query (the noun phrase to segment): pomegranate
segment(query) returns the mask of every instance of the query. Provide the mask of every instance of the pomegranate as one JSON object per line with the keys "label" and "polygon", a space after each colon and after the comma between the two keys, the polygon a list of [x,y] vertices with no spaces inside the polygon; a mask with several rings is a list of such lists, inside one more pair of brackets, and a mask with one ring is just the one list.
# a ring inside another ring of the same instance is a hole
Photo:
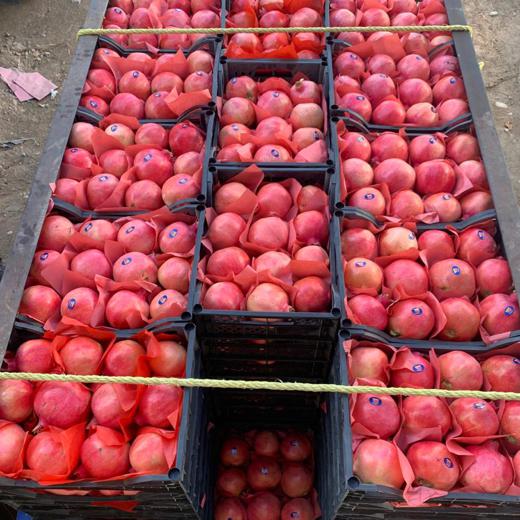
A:
{"label": "pomegranate", "polygon": [[334,62],[334,66],[336,74],[346,75],[352,78],[357,79],[362,75],[365,70],[365,66],[364,62],[358,55],[351,52],[344,52],[337,57]]}
{"label": "pomegranate", "polygon": [[188,303],[187,298],[178,291],[169,289],[160,292],[154,297],[150,303],[150,315],[152,320],[157,320],[179,316],[186,310]]}
{"label": "pomegranate", "polygon": [[50,265],[56,260],[62,256],[57,251],[49,250],[40,250],[35,253],[32,264],[31,265],[30,274],[35,280],[39,284],[44,285],[48,285],[48,283],[44,277],[42,272],[46,267]]}
{"label": "pomegranate", "polygon": [[120,393],[124,392],[125,398],[134,401],[136,397],[136,391],[135,387],[111,384],[100,384],[93,393],[91,405],[93,415],[97,424],[115,429],[120,428],[120,421],[128,411],[120,400]]}
{"label": "pomegranate", "polygon": [[118,376],[133,376],[137,374],[140,359],[144,359],[145,351],[141,345],[135,341],[131,340],[123,340],[114,343],[107,353],[104,359],[104,366],[103,373],[107,375]]}
{"label": "pomegranate", "polygon": [[183,122],[177,124],[171,128],[169,135],[169,143],[170,149],[175,156],[179,156],[190,151],[199,152],[201,151],[204,145],[204,138],[199,128],[188,122]]}
{"label": "pomegranate", "polygon": [[312,185],[308,185],[303,187],[298,195],[297,200],[298,209],[300,213],[315,210],[320,211],[320,210],[324,211],[328,206],[328,196],[322,189]]}
{"label": "pomegranate", "polygon": [[342,159],[357,158],[367,162],[370,161],[372,150],[369,142],[364,135],[354,132],[349,132],[343,139],[345,146],[342,152]]}
{"label": "pomegranate", "polygon": [[484,360],[481,364],[485,379],[489,384],[492,391],[513,392],[518,392],[520,388],[520,360],[514,357],[506,355],[495,355]]}
{"label": "pomegranate", "polygon": [[55,291],[49,287],[41,285],[34,285],[24,290],[19,309],[19,312],[28,316],[42,323],[44,323],[59,311],[61,299]]}
{"label": "pomegranate", "polygon": [[80,287],[69,292],[64,296],[60,306],[61,315],[75,319],[86,324],[90,324],[93,313],[97,305],[99,296],[97,292],[86,287]]}
{"label": "pomegranate", "polygon": [[151,93],[160,92],[171,92],[174,88],[178,93],[183,92],[184,88],[184,83],[182,79],[176,74],[172,72],[161,72],[153,77],[150,86]]}
{"label": "pomegranate", "polygon": [[242,76],[233,78],[226,83],[225,93],[225,97],[228,99],[235,97],[242,97],[248,99],[253,102],[253,103],[257,101],[258,94],[258,90],[257,83],[253,79],[248,76]]}
{"label": "pomegranate", "polygon": [[490,335],[505,333],[516,330],[520,328],[520,316],[517,298],[515,294],[510,295],[497,293],[486,297],[480,303],[480,314],[483,319],[482,323],[483,327],[487,330]]}
{"label": "pomegranate", "polygon": [[286,215],[292,205],[292,199],[288,191],[284,187],[279,184],[269,183],[261,187],[257,194],[258,210],[256,214],[259,217],[267,217],[274,216],[282,218]]}
{"label": "pomegranate", "polygon": [[322,211],[310,210],[300,214],[294,219],[293,223],[297,241],[305,245],[318,245],[325,246],[327,243],[329,235],[329,221],[327,217]]}
{"label": "pomegranate", "polygon": [[411,296],[422,294],[428,291],[429,285],[429,280],[426,271],[421,265],[414,261],[406,259],[400,259],[391,263],[385,267],[383,272],[384,276],[385,284],[393,293],[395,298],[397,294],[396,288],[403,290],[406,295]]}
{"label": "pomegranate", "polygon": [[281,507],[280,500],[272,493],[264,491],[265,492],[256,493],[247,503],[247,516],[248,520],[267,520],[276,518],[280,518]]}
{"label": "pomegranate", "polygon": [[423,162],[415,167],[416,175],[416,191],[422,195],[427,195],[442,192],[450,193],[454,189],[456,181],[456,175],[454,170],[447,161],[439,159]]}
{"label": "pomegranate", "polygon": [[294,309],[298,312],[325,312],[330,306],[331,291],[330,290],[330,283],[316,276],[308,276],[296,281],[293,286],[296,291],[293,300]]}
{"label": "pomegranate", "polygon": [[447,123],[457,118],[470,112],[469,106],[465,100],[459,99],[446,99],[440,103],[437,107],[438,116],[441,123]]}
{"label": "pomegranate", "polygon": [[225,440],[220,451],[220,461],[226,466],[242,466],[249,460],[249,446],[245,441],[237,437],[230,437]]}
{"label": "pomegranate", "polygon": [[148,316],[149,312],[149,305],[143,298],[134,292],[126,290],[121,290],[114,293],[110,298],[107,303],[105,311],[107,321],[112,327],[121,329],[141,327],[145,325],[145,320]]}
{"label": "pomegranate", "polygon": [[458,259],[446,259],[436,262],[430,269],[430,275],[431,289],[435,296],[441,301],[450,298],[472,297],[475,292],[476,286],[474,269],[468,263]]}
{"label": "pomegranate", "polygon": [[391,437],[398,431],[401,420],[401,417],[397,405],[391,396],[367,394],[362,394],[357,397],[356,403],[352,412],[352,416],[355,421],[385,440]]}
{"label": "pomegranate", "polygon": [[[26,439],[26,432],[19,426],[17,424],[5,423],[0,430],[0,444],[1,448],[0,455],[0,471],[4,474],[8,474],[15,473],[21,469],[20,456],[23,450]],[[29,457],[29,451],[28,449],[27,457]],[[31,467],[29,460],[27,464]]]}
{"label": "pomegranate", "polygon": [[453,222],[459,220],[462,214],[462,209],[461,205],[457,199],[449,193],[440,192],[426,197],[424,201],[424,207],[426,212],[433,212],[437,213],[440,222]]}
{"label": "pomegranate", "polygon": [[302,498],[297,498],[289,501],[284,505],[281,511],[281,520],[313,520],[314,516],[314,511],[308,499]]}
{"label": "pomegranate", "polygon": [[[28,381],[8,380],[4,380],[0,382],[0,419],[17,423],[23,422],[31,415],[33,408],[33,385]],[[2,431],[0,428],[0,435]],[[1,469],[0,471],[5,471]]]}
{"label": "pomegranate", "polygon": [[134,117],[138,119],[143,119],[145,115],[145,102],[141,99],[131,93],[119,93],[110,101],[110,112],[124,115]]}
{"label": "pomegranate", "polygon": [[246,520],[246,511],[244,507],[239,499],[230,497],[231,498],[221,498],[217,503],[215,509],[215,520]]}
{"label": "pomegranate", "polygon": [[259,431],[255,436],[253,446],[254,451],[259,455],[264,456],[270,457],[274,457],[277,455],[279,448],[279,441],[276,433],[272,431],[265,430],[263,431]]}
{"label": "pomegranate", "polygon": [[415,234],[407,228],[403,227],[395,227],[384,230],[380,235],[379,242],[379,251],[382,256],[388,256],[400,254],[410,250],[411,249],[417,249],[418,246]]}
{"label": "pomegranate", "polygon": [[107,220],[101,219],[95,219],[97,220],[92,220],[84,224],[80,229],[80,233],[86,235],[91,238],[100,242],[103,242],[109,240],[116,240],[117,230],[113,223]]}
{"label": "pomegranate", "polygon": [[289,305],[289,299],[287,294],[280,286],[270,283],[261,283],[248,295],[246,302],[246,308],[248,311],[259,312],[288,312],[293,309]]}
{"label": "pomegranate", "polygon": [[115,431],[107,429],[114,438],[117,439],[118,443],[109,443],[105,435],[96,432],[86,439],[81,448],[81,462],[87,474],[92,477],[98,479],[106,479],[127,473],[129,466],[129,447],[128,443],[123,442],[123,436],[119,433]]}
{"label": "pomegranate", "polygon": [[134,144],[134,133],[132,129],[125,125],[121,124],[112,124],[104,130],[106,134],[115,138],[119,140],[124,146],[129,146]]}
{"label": "pomegranate", "polygon": [[358,347],[351,351],[350,360],[350,372],[353,378],[358,378],[375,379],[387,383],[388,381],[388,368],[389,364],[387,356],[383,351],[377,348],[369,347]]}
{"label": "pomegranate", "polygon": [[511,446],[515,453],[520,447],[520,408],[519,403],[515,401],[506,402],[500,424],[500,433],[507,435],[508,446]]}
{"label": "pomegranate", "polygon": [[438,338],[450,341],[471,341],[478,335],[480,324],[480,313],[473,304],[464,298],[447,298],[440,303],[443,311],[446,316],[447,320],[446,324],[440,333]]}
{"label": "pomegranate", "polygon": [[386,54],[375,54],[369,58],[367,62],[367,71],[373,74],[384,74],[389,76],[394,74],[396,70],[396,65],[392,57]]}
{"label": "pomegranate", "polygon": [[476,160],[480,158],[480,153],[477,138],[469,134],[457,134],[447,140],[447,157],[453,160],[458,164],[470,160]]}
{"label": "pomegranate", "polygon": [[[362,119],[366,121],[370,121],[372,114],[372,106],[370,102],[367,97],[358,93],[354,92],[349,92],[340,99],[338,103],[341,108],[347,109],[353,112]],[[403,122],[404,120],[404,114],[403,116]]]}
{"label": "pomegranate", "polygon": [[451,75],[445,75],[433,86],[433,93],[434,103],[437,104],[443,101],[454,98],[461,99],[466,99],[466,95],[464,85],[462,79],[459,77]]}
{"label": "pomegranate", "polygon": [[249,256],[241,249],[237,247],[230,247],[218,250],[209,257],[206,268],[206,273],[212,275],[225,276],[232,273],[237,274],[241,272],[250,262]]}
{"label": "pomegranate", "polygon": [[483,372],[477,360],[469,354],[464,352],[455,350],[442,355],[438,358],[441,381],[440,382],[441,388],[453,390],[480,390],[483,383]]}
{"label": "pomegranate", "polygon": [[486,230],[475,228],[464,231],[460,236],[458,255],[459,257],[477,267],[485,260],[493,258],[497,252],[497,244],[491,235]]}
{"label": "pomegranate", "polygon": [[401,101],[407,108],[421,103],[432,103],[433,99],[433,95],[432,90],[427,81],[419,78],[410,78],[402,82],[399,86],[399,97]]}
{"label": "pomegranate", "polygon": [[69,138],[69,142],[68,143],[71,147],[84,149],[92,154],[94,151],[92,145],[92,136],[95,127],[89,123],[83,122],[77,122],[73,124]]}
{"label": "pomegranate", "polygon": [[359,254],[363,257],[371,260],[378,256],[378,247],[375,235],[366,229],[358,228],[352,228],[344,231],[341,236],[341,247],[344,258],[348,261],[355,257]]}
{"label": "pomegranate", "polygon": [[117,241],[123,245],[125,249],[146,254],[151,254],[155,247],[156,233],[153,227],[141,220],[131,220],[122,225],[117,234]]}
{"label": "pomegranate", "polygon": [[459,171],[462,171],[467,178],[476,186],[487,189],[489,188],[488,184],[485,170],[483,165],[481,161],[474,160],[462,161],[458,166]]}
{"label": "pomegranate", "polygon": [[312,448],[309,439],[306,435],[296,432],[289,432],[282,440],[280,447],[280,451],[284,460],[292,462],[302,462],[310,456],[312,452]]}
{"label": "pomegranate", "polygon": [[38,247],[41,249],[46,249],[55,250],[59,252],[62,252],[69,239],[74,232],[74,226],[67,218],[57,215],[49,215],[44,221],[41,231],[38,243]]}
{"label": "pomegranate", "polygon": [[372,161],[376,164],[384,161],[388,159],[399,159],[405,162],[408,158],[408,144],[406,140],[397,134],[389,132],[384,132],[377,137],[371,144],[372,154]]}
{"label": "pomegranate", "polygon": [[405,189],[413,189],[416,180],[416,176],[414,168],[401,159],[395,158],[390,158],[382,161],[374,170],[374,179],[376,183],[386,183],[391,193]]}
{"label": "pomegranate", "polygon": [[[413,138],[409,146],[410,156],[410,160],[413,165],[418,165],[424,162],[442,159],[444,159],[446,155],[446,148],[443,142],[437,137],[433,135],[426,134]],[[444,190],[448,192],[452,190]]]}
{"label": "pomegranate", "polygon": [[397,448],[390,442],[379,439],[366,439],[359,445],[354,454],[353,470],[355,474],[362,482],[376,484],[384,485],[397,488],[401,488],[404,482],[404,478],[400,466],[398,457]]}
{"label": "pomegranate", "polygon": [[365,79],[362,84],[362,91],[366,94],[373,106],[375,106],[385,98],[388,96],[396,96],[396,88],[392,79],[385,74],[378,73],[380,74],[372,74]]}
{"label": "pomegranate", "polygon": [[72,260],[70,266],[71,271],[77,272],[89,279],[94,280],[96,275],[107,277],[112,277],[112,266],[104,254],[100,251],[96,249],[88,249],[77,254]]}
{"label": "pomegranate", "polygon": [[349,306],[356,318],[358,322],[364,325],[376,328],[380,330],[385,330],[388,323],[387,311],[381,302],[375,297],[364,294],[359,294],[349,300]]}
{"label": "pomegranate", "polygon": [[292,498],[299,498],[308,495],[312,488],[313,484],[313,473],[308,467],[300,463],[287,463],[284,467],[280,483],[281,488],[285,495]]}
{"label": "pomegranate", "polygon": [[163,229],[159,236],[159,246],[162,252],[167,253],[179,253],[184,254],[190,252],[193,248],[195,244],[195,238],[196,232],[193,227],[183,222],[174,222]]}
{"label": "pomegranate", "polygon": [[492,258],[483,261],[476,270],[476,279],[479,290],[479,295],[484,298],[495,293],[502,293],[507,294],[511,292],[513,285],[511,274],[507,260],[500,258]]}
{"label": "pomegranate", "polygon": [[370,186],[374,181],[374,172],[369,163],[357,158],[351,158],[344,161],[342,165],[348,191],[349,190],[353,190],[364,187]]}
{"label": "pomegranate", "polygon": [[457,422],[460,426],[462,430],[461,435],[464,437],[484,437],[494,435],[498,432],[499,426],[499,421],[496,413],[493,407],[484,400],[472,398],[460,398],[455,400],[450,404],[450,408]]}
{"label": "pomegranate", "polygon": [[[432,388],[434,384],[434,374],[433,369],[429,361],[428,361],[417,353],[411,353],[406,358],[406,362],[404,365],[397,368],[391,368],[391,386],[421,388]],[[418,300],[404,300],[413,302]]]}
{"label": "pomegranate", "polygon": [[290,114],[289,121],[295,130],[310,126],[314,128],[323,129],[324,119],[324,114],[322,108],[317,103],[302,103],[295,105]]}
{"label": "pomegranate", "polygon": [[436,397],[424,396],[409,396],[404,399],[402,404],[403,426],[408,432],[416,434],[424,434],[425,430],[436,429],[435,431],[427,434],[423,440],[438,440],[438,432],[442,438],[448,433],[452,425],[452,419],[447,405],[440,399]]}
{"label": "pomegranate", "polygon": [[289,225],[279,217],[265,217],[254,222],[249,229],[248,240],[262,247],[273,250],[286,248],[289,235]]}
{"label": "pomegranate", "polygon": [[206,309],[225,310],[239,310],[243,307],[245,299],[244,295],[239,287],[235,284],[231,282],[219,282],[209,287],[203,298],[202,304]]}
{"label": "pomegranate", "polygon": [[[63,445],[56,436],[49,432],[43,431],[32,438],[27,447],[26,458],[27,466],[33,470],[49,475],[67,475],[72,468],[69,465],[70,463]],[[4,431],[1,429],[0,434]]]}
{"label": "pomegranate", "polygon": [[385,213],[386,201],[382,193],[374,188],[369,187],[365,188],[362,188],[353,193],[348,201],[349,205],[365,210],[375,216],[382,215]]}
{"label": "pomegranate", "polygon": [[43,382],[36,392],[34,399],[34,410],[40,421],[40,425],[49,425],[64,429],[68,428],[86,419],[89,410],[90,398],[90,392],[85,386],[78,383],[60,382]]}
{"label": "pomegranate", "polygon": [[373,111],[372,117],[372,121],[377,124],[394,126],[401,125],[405,122],[406,116],[406,112],[404,107],[401,102],[396,99],[385,99],[378,104]]}
{"label": "pomegranate", "polygon": [[[329,260],[328,254],[322,247],[314,245],[306,246],[298,250],[294,255],[294,259],[297,260],[319,262],[323,263],[328,266]],[[257,259],[257,266],[258,264],[258,257]]]}
{"label": "pomegranate", "polygon": [[439,261],[449,259],[455,257],[455,250],[452,239],[448,233],[440,230],[428,230],[420,234],[418,241],[419,250],[428,252],[428,261],[430,266]]}
{"label": "pomegranate", "polygon": [[52,371],[54,364],[51,341],[43,339],[34,339],[23,342],[17,349],[15,357],[16,367],[18,371],[23,372],[48,373]]}
{"label": "pomegranate", "polygon": [[161,188],[153,181],[149,180],[142,180],[134,183],[128,188],[125,194],[125,205],[131,208],[152,210],[160,208],[163,204]]}
{"label": "pomegranate", "polygon": [[251,462],[247,468],[247,481],[252,488],[257,491],[263,491],[275,488],[280,482],[282,478],[282,473],[279,465],[274,458],[267,457],[258,457],[251,461]]}
{"label": "pomegranate", "polygon": [[493,201],[491,196],[488,192],[482,191],[476,191],[463,196],[460,201],[462,210],[463,218],[467,218],[471,216],[487,210],[493,208]]}
{"label": "pomegranate", "polygon": [[461,478],[462,485],[467,487],[474,492],[487,493],[497,493],[502,494],[509,488],[513,481],[513,470],[510,461],[503,455],[490,443],[486,443],[482,445],[465,447],[473,456],[463,467]]}
{"label": "pomegranate", "polygon": [[67,374],[78,374],[82,375],[93,374],[97,374],[100,363],[103,356],[103,348],[99,342],[91,338],[84,336],[79,336],[69,340],[61,349],[59,353],[64,369]]}
{"label": "pomegranate", "polygon": [[178,413],[182,402],[183,389],[167,385],[157,385],[155,386],[147,386],[142,394],[135,420],[138,425],[145,426],[151,426],[159,428],[165,428],[171,426],[169,419],[170,414]]}
{"label": "pomegranate", "polygon": [[448,491],[454,487],[458,481],[460,476],[460,468],[458,458],[447,449],[445,445],[439,442],[427,441],[422,441],[414,444],[409,448],[406,455],[415,475],[415,484],[442,490]]}
{"label": "pomegranate", "polygon": [[437,110],[434,106],[429,103],[418,103],[411,106],[406,112],[406,122],[412,125],[425,127],[429,127],[437,125],[439,121],[439,118]]}
{"label": "pomegranate", "polygon": [[345,267],[345,284],[348,290],[355,294],[371,294],[378,293],[381,289],[383,278],[383,273],[380,267],[374,262],[368,259],[359,257],[355,257],[348,261]]}
{"label": "pomegranate", "polygon": [[137,435],[130,448],[129,455],[130,466],[137,472],[148,472],[156,474],[163,474],[168,472],[169,466],[164,451],[163,440],[161,436],[156,433],[151,432]]}
{"label": "pomegranate", "polygon": [[423,202],[420,196],[411,190],[402,190],[392,195],[389,213],[392,216],[405,220],[409,220],[423,213],[425,209]]}
{"label": "pomegranate", "polygon": [[191,264],[185,259],[176,257],[172,257],[162,264],[157,273],[157,277],[160,284],[163,288],[176,290],[184,294],[188,292],[191,269]]}

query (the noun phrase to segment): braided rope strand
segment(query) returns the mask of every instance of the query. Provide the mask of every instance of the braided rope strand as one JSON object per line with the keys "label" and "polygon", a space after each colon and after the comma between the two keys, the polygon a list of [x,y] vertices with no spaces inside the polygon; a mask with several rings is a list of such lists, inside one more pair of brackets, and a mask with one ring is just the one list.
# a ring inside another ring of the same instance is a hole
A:
{"label": "braided rope strand", "polygon": [[241,28],[237,27],[229,28],[178,28],[174,27],[160,28],[137,28],[121,29],[83,28],[78,31],[77,37],[85,36],[119,34],[127,35],[132,34],[209,34],[218,35],[222,34],[253,33],[259,34],[280,33],[297,33],[306,32],[319,33],[362,32],[372,33],[381,31],[390,32],[453,32],[457,31],[472,32],[471,26],[467,25],[430,25],[428,26],[400,26],[338,27],[285,27],[273,28],[253,27]]}
{"label": "braided rope strand", "polygon": [[348,386],[333,384],[320,384],[288,382],[229,380],[185,378],[146,377],[85,375],[48,374],[21,372],[0,372],[0,380],[25,380],[37,382],[53,381],[57,382],[102,383],[153,385],[171,385],[188,388],[206,388],[252,390],[289,391],[298,392],[352,394],[363,394],[370,393],[379,395],[404,396],[432,396],[449,398],[470,397],[491,400],[499,400],[520,401],[520,393],[510,392],[430,389],[381,387],[377,386]]}

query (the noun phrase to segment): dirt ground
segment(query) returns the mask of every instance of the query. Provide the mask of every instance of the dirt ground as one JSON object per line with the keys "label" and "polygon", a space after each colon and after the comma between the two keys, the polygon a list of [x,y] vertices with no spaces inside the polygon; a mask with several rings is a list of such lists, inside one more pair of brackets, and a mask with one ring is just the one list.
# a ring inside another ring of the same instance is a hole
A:
{"label": "dirt ground", "polygon": [[[464,0],[468,21],[474,28],[474,41],[479,60],[484,62],[483,72],[503,148],[513,177],[517,194],[520,198],[520,102],[520,57],[516,51],[520,45],[520,2],[516,0]],[[89,0],[0,0],[0,67],[17,67],[25,71],[38,71],[58,86],[58,93],[65,79],[76,41],[75,34],[84,21]],[[40,102],[30,101],[20,104],[3,83],[0,87],[0,203],[0,258],[6,255],[18,226],[30,186],[55,108],[59,102],[59,95],[53,99],[49,97]],[[1,143],[18,138],[32,139],[8,150]]]}

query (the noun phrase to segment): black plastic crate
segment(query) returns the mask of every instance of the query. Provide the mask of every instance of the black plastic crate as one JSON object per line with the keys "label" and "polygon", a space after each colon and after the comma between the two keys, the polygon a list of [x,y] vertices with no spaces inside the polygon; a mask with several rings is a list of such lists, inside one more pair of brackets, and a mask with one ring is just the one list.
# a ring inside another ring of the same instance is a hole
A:
{"label": "black plastic crate", "polygon": [[[181,423],[179,432],[176,463],[166,475],[147,475],[129,479],[109,482],[84,481],[75,483],[52,485],[42,485],[34,481],[0,478],[0,501],[41,520],[107,518],[122,519],[180,519],[185,520],[202,519],[205,511],[204,504],[209,492],[209,474],[207,467],[209,457],[207,405],[203,390],[199,388],[185,388],[184,392]],[[200,350],[197,343],[195,328],[192,324],[169,326],[168,332],[176,333],[186,338],[187,352],[186,377],[200,377]],[[9,349],[15,349],[22,342],[35,336],[15,330]],[[54,490],[89,491],[90,495],[82,496],[52,494]],[[122,492],[139,492],[133,495],[104,496],[98,492],[103,490]]]}
{"label": "black plastic crate", "polygon": [[[191,109],[175,120],[141,120],[142,124],[154,122],[166,128],[170,128],[176,124],[186,121],[193,123],[206,133],[201,180],[200,193],[195,197],[182,199],[168,206],[170,211],[174,212],[193,205],[204,204],[208,196],[208,174],[210,157],[211,141],[216,120],[216,115],[210,107],[203,108],[198,107]],[[127,216],[142,215],[151,212],[146,209],[125,209],[118,211],[90,210],[81,208],[52,195],[53,208],[70,218],[81,221],[90,218],[99,218],[113,220]],[[94,125],[98,125],[102,118],[94,119],[91,112],[79,106],[75,120],[87,122]]]}
{"label": "black plastic crate", "polygon": [[[415,348],[416,346],[442,348],[446,350],[467,350],[473,352],[492,350],[512,344],[520,340],[520,330],[511,331],[507,336],[496,340],[491,343],[487,343],[482,340],[466,341],[449,341],[437,339],[422,340],[394,337],[384,331],[368,326],[353,323],[346,315],[346,309],[342,304],[342,327],[350,338],[380,341],[395,346],[410,346]],[[417,236],[428,230],[454,230],[458,232],[491,222],[496,226],[495,240],[504,257],[507,259],[512,273],[514,272],[514,266],[509,259],[505,250],[501,227],[496,218],[496,210],[488,210],[463,221],[451,224],[438,223],[434,224],[417,224]],[[340,220],[339,229],[342,233],[342,223],[344,219],[351,219],[366,222],[366,228],[370,225],[374,229],[382,228],[383,224],[366,211],[347,206],[342,209],[338,209],[335,213]],[[344,270],[339,270],[340,283],[344,285]],[[341,267],[344,262],[341,258]]]}
{"label": "black plastic crate", "polygon": [[[424,507],[408,507],[403,499],[401,490],[379,485],[362,483],[353,473],[352,432],[350,426],[350,417],[349,402],[346,398],[342,403],[342,415],[345,419],[342,435],[344,442],[338,445],[344,450],[345,472],[345,494],[334,518],[338,520],[349,520],[353,518],[381,518],[382,520],[401,519],[419,520],[433,517],[445,520],[472,518],[482,518],[492,520],[498,520],[517,517],[520,513],[520,496],[493,494],[450,492],[445,496],[433,498],[425,503]],[[453,349],[446,349],[436,343],[432,345],[416,345],[412,343],[401,347],[408,347],[414,351],[426,353],[432,348],[440,354]],[[457,349],[473,354],[480,354],[485,357],[491,351],[466,349],[463,345]],[[342,331],[340,335],[346,340],[351,339],[347,331]],[[396,345],[388,345],[396,349]],[[364,346],[369,344],[364,342]],[[377,342],[374,347],[378,346]]]}
{"label": "black plastic crate", "polygon": [[[218,463],[218,454],[223,435],[230,429],[246,431],[257,428],[266,429],[296,429],[302,431],[313,431],[314,437],[315,474],[316,474],[315,486],[322,512],[321,520],[332,520],[343,496],[346,484],[343,480],[346,474],[344,461],[341,457],[345,450],[337,444],[344,442],[340,433],[348,417],[342,417],[345,408],[342,404],[349,396],[332,393],[316,393],[281,391],[220,390],[209,390],[211,411],[210,418],[215,427],[212,431],[210,442],[212,458],[211,470],[213,483]],[[342,348],[336,348],[332,369],[326,381],[332,384],[347,385],[347,372],[345,355]],[[213,503],[213,494],[206,520],[212,519]]]}
{"label": "black plastic crate", "polygon": [[[331,308],[329,312],[315,313],[308,312],[272,313],[266,312],[205,310],[200,302],[202,283],[197,282],[193,291],[190,288],[190,296],[189,309],[197,326],[199,337],[207,339],[225,337],[229,338],[246,337],[261,339],[282,338],[289,342],[296,337],[335,341],[339,325],[343,295],[343,285],[339,274],[341,259],[339,240],[339,221],[333,217],[330,222],[329,231],[329,255],[331,278]],[[202,238],[205,232],[198,234],[192,269],[192,285],[197,276],[197,266],[203,256]],[[205,219],[201,214],[200,221]]]}
{"label": "black plastic crate", "polygon": [[[218,72],[217,86],[214,90],[214,103],[217,104],[217,97],[223,98],[227,82],[233,78],[240,76],[248,76],[257,81],[262,81],[272,77],[279,77],[289,81],[298,74],[302,74],[308,79],[315,82],[319,85],[323,85],[323,107],[329,107],[329,79],[327,59],[300,60],[282,59],[271,60],[265,59],[237,59],[221,56]],[[210,165],[215,164],[226,167],[246,166],[250,164],[255,164],[262,169],[272,167],[293,169],[298,168],[325,168],[333,166],[335,157],[331,138],[329,114],[324,112],[324,135],[328,153],[328,159],[324,162],[309,163],[295,162],[228,162],[218,161],[216,157],[219,149],[218,140],[220,129],[220,123],[217,119],[214,125]]]}
{"label": "black plastic crate", "polygon": [[[191,277],[189,292],[186,294],[187,304],[186,310],[177,317],[165,318],[153,321],[141,328],[135,329],[116,329],[106,325],[100,326],[96,328],[113,333],[119,339],[125,339],[129,338],[143,330],[154,332],[168,332],[170,328],[185,324],[193,319],[190,304],[191,299],[190,296],[196,289],[196,280]],[[43,336],[45,331],[43,325],[35,320],[19,313],[16,313],[14,324],[14,329],[28,332],[37,336]],[[203,222],[204,209],[201,205],[186,205],[188,206],[171,209],[172,213],[178,212],[194,217],[197,224],[197,237],[201,237],[205,227],[199,223]],[[115,214],[107,214],[95,215],[99,218],[110,220],[116,220],[125,216],[124,214]],[[34,254],[37,249],[38,235],[31,249],[27,251],[32,261]],[[82,221],[83,217],[80,218],[72,213],[66,213],[67,217],[73,222]],[[195,253],[192,259],[192,265],[195,265],[196,259]],[[26,279],[21,280],[22,287],[25,287]],[[154,212],[149,212],[152,217]],[[68,334],[65,330],[62,334]]]}
{"label": "black plastic crate", "polygon": [[[376,124],[367,121],[357,112],[340,106],[337,101],[334,86],[334,74],[332,66],[334,53],[342,48],[347,49],[352,45],[344,41],[330,38],[328,41],[327,58],[330,64],[328,72],[329,76],[328,84],[329,90],[329,98],[331,101],[331,114],[336,118],[343,120],[348,127],[354,130],[367,133],[372,132],[383,132],[390,131],[397,132],[403,128],[407,136],[412,136],[440,132],[446,134],[467,129],[472,124],[473,120],[471,112],[462,115],[447,122],[437,125],[428,127],[416,126],[405,124],[397,126]],[[455,47],[453,43],[446,43],[440,45],[429,52],[429,57],[432,58],[439,52],[448,46]]]}

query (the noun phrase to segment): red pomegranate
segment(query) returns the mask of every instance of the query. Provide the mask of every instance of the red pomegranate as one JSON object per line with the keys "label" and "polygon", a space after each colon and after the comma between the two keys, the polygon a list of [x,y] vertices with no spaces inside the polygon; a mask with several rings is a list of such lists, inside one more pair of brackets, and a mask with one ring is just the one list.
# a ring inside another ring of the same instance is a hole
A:
{"label": "red pomegranate", "polygon": [[473,297],[476,287],[474,268],[468,263],[458,259],[447,259],[436,262],[430,269],[430,278],[432,293],[441,301],[448,298]]}
{"label": "red pomegranate", "polygon": [[476,307],[471,302],[464,298],[449,298],[445,299],[440,303],[447,320],[446,324],[440,333],[438,338],[450,341],[472,341],[478,333],[480,325],[480,314]]}
{"label": "red pomegranate", "polygon": [[357,378],[376,379],[386,384],[388,381],[388,369],[389,363],[387,355],[380,349],[372,347],[359,347],[351,350],[350,361],[350,372],[353,378]]}
{"label": "red pomegranate", "polygon": [[478,361],[468,353],[454,350],[440,356],[438,360],[441,380],[440,387],[452,390],[480,390],[483,383],[483,373]]}
{"label": "red pomegranate", "polygon": [[482,369],[486,380],[493,391],[512,392],[518,392],[520,388],[520,359],[507,355],[496,355],[488,358],[481,363]]}
{"label": "red pomegranate", "polygon": [[452,427],[452,419],[447,405],[439,398],[431,396],[409,396],[404,399],[402,404],[403,426],[408,432],[416,434],[426,434],[422,440],[440,440],[439,437],[444,437]]}

